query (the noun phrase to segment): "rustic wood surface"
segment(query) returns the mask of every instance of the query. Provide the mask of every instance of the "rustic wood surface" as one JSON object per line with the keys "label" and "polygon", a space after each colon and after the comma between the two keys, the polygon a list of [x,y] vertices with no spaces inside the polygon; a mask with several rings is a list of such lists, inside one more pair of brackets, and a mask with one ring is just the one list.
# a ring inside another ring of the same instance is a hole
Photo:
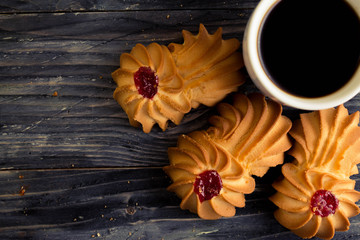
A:
{"label": "rustic wood surface", "polygon": [[[207,119],[216,111],[211,108],[201,107],[188,114],[179,126],[172,125],[164,133],[156,126],[149,135],[130,126],[126,115],[112,97],[115,86],[110,75],[118,66],[120,54],[131,50],[135,43],[148,44],[155,41],[159,43],[182,42],[181,30],[185,29],[197,34],[199,24],[203,23],[212,34],[219,27],[223,27],[224,38],[236,37],[242,39],[246,23],[258,0],[193,1],[131,0],[108,1],[102,0],[49,0],[25,0],[21,1],[1,0],[0,8],[0,239],[262,239],[299,239],[288,230],[279,225],[272,215],[275,207],[267,198],[274,192],[270,185],[279,175],[279,167],[272,169],[262,178],[258,180],[255,192],[247,196],[246,208],[238,209],[235,217],[213,221],[200,220],[197,216],[179,208],[180,200],[172,193],[165,191],[170,182],[161,168],[168,164],[167,147],[176,145],[178,135],[207,127]],[[350,231],[336,233],[335,239],[360,239],[360,215],[351,219]],[[359,95],[344,105],[352,112],[360,110]],[[300,111],[284,107],[284,114],[293,119],[297,119]],[[238,90],[245,93],[257,91],[248,78],[247,83]],[[356,189],[360,188],[360,175],[355,175]]]}

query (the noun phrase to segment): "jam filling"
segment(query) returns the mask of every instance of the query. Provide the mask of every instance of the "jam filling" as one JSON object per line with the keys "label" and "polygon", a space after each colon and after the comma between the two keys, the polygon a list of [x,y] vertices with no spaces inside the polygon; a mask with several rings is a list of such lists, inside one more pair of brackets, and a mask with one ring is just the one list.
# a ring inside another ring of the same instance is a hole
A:
{"label": "jam filling", "polygon": [[155,96],[158,90],[159,81],[158,77],[155,73],[150,67],[146,67],[142,66],[135,72],[134,77],[134,82],[136,87],[138,91],[143,97],[151,99]]}
{"label": "jam filling", "polygon": [[337,198],[330,191],[324,190],[319,190],[314,193],[314,194],[311,199],[310,208],[311,206],[311,211],[316,215],[318,215],[322,217],[326,217],[330,215],[335,213],[337,208],[338,208],[339,202]]}
{"label": "jam filling", "polygon": [[204,202],[203,201],[212,199],[214,197],[218,196],[223,186],[221,178],[217,171],[213,170],[207,170],[209,171],[205,171],[197,176],[194,185],[194,192],[198,195],[200,202]]}

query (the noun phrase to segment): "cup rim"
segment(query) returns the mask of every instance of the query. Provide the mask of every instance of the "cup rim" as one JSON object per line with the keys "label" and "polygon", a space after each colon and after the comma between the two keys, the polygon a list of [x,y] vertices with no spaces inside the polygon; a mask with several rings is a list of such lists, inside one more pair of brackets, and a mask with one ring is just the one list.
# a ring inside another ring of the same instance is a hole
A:
{"label": "cup rim", "polygon": [[268,14],[281,0],[267,0],[265,1],[260,1],[256,8],[254,10],[247,24],[244,35],[243,47],[244,59],[245,65],[251,78],[257,87],[266,95],[285,105],[296,108],[306,110],[316,110],[325,109],[338,106],[346,102],[359,93],[360,89],[360,64],[351,78],[346,84],[336,91],[328,95],[311,98],[297,96],[286,92],[276,85],[268,76],[261,62],[259,50],[259,37],[263,23]]}

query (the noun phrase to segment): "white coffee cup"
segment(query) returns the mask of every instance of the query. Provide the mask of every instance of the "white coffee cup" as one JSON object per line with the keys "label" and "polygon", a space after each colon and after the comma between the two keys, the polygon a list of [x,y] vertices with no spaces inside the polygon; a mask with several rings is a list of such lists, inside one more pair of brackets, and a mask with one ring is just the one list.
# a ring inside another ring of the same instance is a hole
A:
{"label": "white coffee cup", "polygon": [[[243,55],[246,68],[250,77],[258,88],[267,96],[285,105],[299,109],[310,110],[316,110],[325,109],[337,106],[344,103],[352,98],[360,92],[360,64],[350,80],[338,90],[326,96],[310,98],[296,96],[285,91],[276,85],[271,79],[264,69],[264,67],[261,62],[259,50],[259,36],[265,19],[267,15],[280,0],[261,0],[250,17],[245,30],[243,42]],[[345,0],[352,7],[360,18],[360,0]]]}

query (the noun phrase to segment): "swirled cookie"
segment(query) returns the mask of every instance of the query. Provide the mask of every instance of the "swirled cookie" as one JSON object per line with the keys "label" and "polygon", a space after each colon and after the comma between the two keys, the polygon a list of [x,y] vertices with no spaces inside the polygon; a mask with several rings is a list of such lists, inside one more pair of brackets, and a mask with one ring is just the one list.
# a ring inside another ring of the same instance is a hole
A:
{"label": "swirled cookie", "polygon": [[179,124],[184,114],[191,110],[191,103],[185,92],[183,91],[184,87],[183,78],[179,75],[170,52],[167,47],[154,43],[146,47],[138,43],[130,53],[123,53],[120,58],[120,68],[113,72],[112,76],[118,87],[114,90],[114,97],[127,114],[131,125],[137,127],[141,124],[144,132],[149,133],[156,122],[164,131],[166,129],[168,120],[170,120],[176,124]]}
{"label": "swirled cookie", "polygon": [[213,35],[209,34],[204,25],[200,24],[199,33],[194,35],[184,29],[182,33],[184,40],[184,44],[178,44],[172,43],[168,46],[174,59],[175,64],[180,74],[184,80],[184,90],[188,93],[193,108],[197,107],[201,104],[208,106],[213,106],[224,98],[228,93],[236,91],[238,86],[244,82],[244,76],[238,70],[244,66],[242,55],[236,50],[240,47],[240,43],[236,38],[225,40],[222,39],[222,28],[219,28]]}
{"label": "swirled cookie", "polygon": [[163,168],[173,182],[167,189],[176,193],[182,200],[180,207],[197,214],[204,219],[217,219],[221,217],[230,217],[235,215],[235,207],[245,207],[245,195],[253,192],[255,188],[255,181],[252,175],[263,176],[269,168],[283,162],[284,152],[290,148],[291,144],[287,134],[291,127],[291,120],[281,115],[282,109],[280,104],[267,100],[261,94],[253,94],[248,97],[239,94],[235,96],[233,105],[222,103],[218,106],[220,116],[214,116],[209,121],[214,125],[206,131],[197,131],[179,137],[177,147],[168,149],[170,165]]}
{"label": "swirled cookie", "polygon": [[114,93],[114,97],[126,113],[132,126],[142,126],[144,132],[150,132],[154,124],[158,124],[162,130],[166,130],[169,120],[178,125],[186,113],[202,104],[212,106],[222,99],[229,93],[235,91],[245,80],[239,70],[244,66],[241,54],[236,52],[240,45],[239,41],[235,39],[223,40],[221,27],[214,35],[209,35],[204,26],[200,25],[199,34],[195,36],[183,30],[184,44],[177,44],[171,43],[168,47],[155,43],[145,46],[138,44],[128,53],[123,53],[120,58],[120,68],[113,72],[112,76],[117,85]]}
{"label": "swirled cookie", "polygon": [[281,225],[289,229],[302,238],[310,238],[314,236],[325,239],[331,239],[337,231],[347,231],[350,225],[349,218],[359,214],[359,207],[354,203],[360,199],[360,192],[354,190],[355,181],[350,179],[351,175],[358,173],[357,165],[360,161],[360,141],[359,112],[349,115],[345,107],[341,105],[337,109],[331,108],[310,113],[302,114],[300,120],[295,123],[289,134],[296,140],[289,153],[295,158],[294,162],[285,164],[282,168],[283,178],[272,185],[278,192],[269,199],[280,208],[275,211],[275,217]]}

